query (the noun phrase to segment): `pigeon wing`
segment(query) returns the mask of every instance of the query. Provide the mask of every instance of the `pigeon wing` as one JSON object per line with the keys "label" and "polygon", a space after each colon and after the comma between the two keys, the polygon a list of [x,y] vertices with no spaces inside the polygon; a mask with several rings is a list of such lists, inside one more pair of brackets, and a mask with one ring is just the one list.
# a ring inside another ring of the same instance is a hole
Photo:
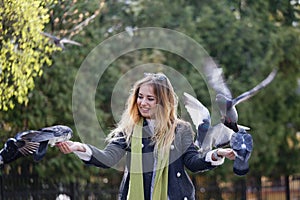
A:
{"label": "pigeon wing", "polygon": [[200,150],[199,151],[202,156],[204,156],[208,151],[212,150],[213,146],[214,140],[212,132],[212,129],[209,129],[206,135],[203,140],[203,141],[199,146]]}
{"label": "pigeon wing", "polygon": [[39,146],[39,143],[32,140],[32,139],[38,135],[42,134],[41,133],[40,131],[32,130],[26,130],[28,131],[23,131],[16,134],[15,137],[16,141],[15,144],[18,148],[18,150],[23,156],[27,156],[32,154],[36,151]]}
{"label": "pigeon wing", "polygon": [[211,57],[207,57],[206,59],[205,57],[203,68],[204,74],[208,83],[209,86],[218,94],[218,93],[222,94],[227,97],[227,98],[232,99],[232,95],[225,81],[222,68],[218,67],[217,65]]}
{"label": "pigeon wing", "polygon": [[274,69],[268,76],[267,78],[266,78],[260,83],[252,89],[243,93],[237,97],[233,100],[233,106],[238,104],[248,99],[253,96],[259,91],[265,87],[272,82],[275,77],[277,73],[277,69]]}
{"label": "pigeon wing", "polygon": [[24,156],[26,156],[31,155],[36,152],[36,151],[39,147],[40,143],[36,142],[25,141],[25,144],[17,150]]}
{"label": "pigeon wing", "polygon": [[34,153],[33,157],[35,161],[40,161],[45,155],[47,151],[48,147],[48,141],[44,141],[40,142],[40,145],[36,152]]}
{"label": "pigeon wing", "polygon": [[68,38],[64,38],[60,40],[60,43],[64,43],[62,44],[66,43],[75,45],[80,46],[82,46],[82,44],[72,40],[66,39]]}
{"label": "pigeon wing", "polygon": [[59,40],[59,38],[57,38],[57,37],[45,32],[41,32],[41,34],[53,40]]}
{"label": "pigeon wing", "polygon": [[40,131],[40,134],[35,135],[35,137],[33,137],[31,141],[34,142],[40,142],[47,141],[54,138],[55,137],[54,132],[48,132]]}
{"label": "pigeon wing", "polygon": [[225,146],[229,144],[231,140],[232,134],[233,136],[234,131],[227,127],[222,123],[219,123],[212,127],[212,131],[211,133],[213,140],[212,146],[217,148]]}
{"label": "pigeon wing", "polygon": [[30,141],[35,137],[40,134],[42,133],[40,131],[32,130],[27,130],[25,131],[20,132],[15,135],[15,139],[18,141]]}
{"label": "pigeon wing", "polygon": [[217,148],[225,146],[230,143],[231,138],[234,132],[235,131],[233,131],[225,126],[224,124],[220,123],[219,123],[209,129],[203,141],[199,147],[200,147],[200,152],[203,156],[204,155],[215,147],[217,147]]}
{"label": "pigeon wing", "polygon": [[197,130],[200,124],[203,123],[203,120],[209,120],[210,123],[210,114],[207,108],[195,98],[191,95],[187,93],[184,93],[184,101],[185,107],[187,110],[192,120],[194,125],[196,126],[196,130]]}

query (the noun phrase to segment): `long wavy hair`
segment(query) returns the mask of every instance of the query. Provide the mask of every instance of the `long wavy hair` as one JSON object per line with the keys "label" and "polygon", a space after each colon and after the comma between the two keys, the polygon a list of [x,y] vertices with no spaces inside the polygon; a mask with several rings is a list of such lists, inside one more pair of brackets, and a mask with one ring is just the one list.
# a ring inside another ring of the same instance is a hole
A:
{"label": "long wavy hair", "polygon": [[158,146],[163,147],[169,147],[174,139],[175,135],[175,130],[178,119],[177,116],[178,98],[174,91],[173,87],[170,82],[168,78],[162,73],[154,74],[145,74],[143,79],[137,81],[134,85],[127,100],[126,107],[122,115],[121,119],[114,130],[109,134],[108,139],[109,140],[113,139],[117,136],[122,132],[128,144],[130,143],[131,135],[132,135],[134,126],[141,120],[142,116],[138,109],[137,101],[138,97],[139,90],[142,85],[149,85],[153,87],[155,96],[156,96],[157,100],[156,112],[154,114],[155,123],[154,134],[152,138],[154,143]]}

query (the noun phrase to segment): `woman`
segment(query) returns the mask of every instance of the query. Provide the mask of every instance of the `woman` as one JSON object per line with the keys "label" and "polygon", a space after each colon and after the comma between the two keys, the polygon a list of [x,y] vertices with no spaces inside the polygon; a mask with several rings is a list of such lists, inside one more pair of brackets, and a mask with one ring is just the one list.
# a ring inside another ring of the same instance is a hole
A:
{"label": "woman", "polygon": [[73,152],[81,158],[85,163],[105,168],[111,167],[118,163],[122,157],[126,155],[126,164],[123,179],[120,188],[119,200],[139,200],[143,199],[148,200],[152,199],[154,200],[195,199],[195,189],[190,179],[185,170],[185,167],[191,171],[196,172],[213,169],[214,167],[223,163],[225,157],[232,160],[236,157],[231,149],[216,149],[207,153],[205,157],[201,157],[196,148],[193,142],[193,132],[190,124],[177,118],[177,97],[169,80],[164,74],[145,74],[145,77],[134,84],[132,91],[127,101],[127,107],[123,113],[122,117],[116,128],[112,131],[108,138],[108,144],[104,150],[100,150],[92,145],[69,141],[56,144],[63,153],[68,153]]}

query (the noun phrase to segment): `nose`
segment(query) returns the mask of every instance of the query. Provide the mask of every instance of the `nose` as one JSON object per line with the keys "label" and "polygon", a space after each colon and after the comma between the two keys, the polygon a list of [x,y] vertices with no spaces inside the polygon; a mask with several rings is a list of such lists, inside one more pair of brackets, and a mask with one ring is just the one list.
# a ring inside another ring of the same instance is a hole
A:
{"label": "nose", "polygon": [[141,101],[141,105],[146,105],[147,103],[147,99],[145,98],[144,97]]}

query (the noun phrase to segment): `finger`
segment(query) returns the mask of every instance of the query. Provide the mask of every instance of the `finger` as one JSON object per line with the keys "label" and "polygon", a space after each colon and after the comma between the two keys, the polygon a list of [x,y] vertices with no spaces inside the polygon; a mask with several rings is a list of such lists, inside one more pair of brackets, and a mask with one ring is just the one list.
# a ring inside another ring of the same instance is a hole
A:
{"label": "finger", "polygon": [[232,151],[233,150],[227,148],[225,149],[218,149],[218,154],[222,156],[226,156],[229,155]]}
{"label": "finger", "polygon": [[235,155],[232,151],[232,153],[230,153],[229,158],[230,160],[234,160],[235,159]]}
{"label": "finger", "polygon": [[70,140],[64,142],[66,143],[66,144],[70,146],[74,144],[74,142]]}
{"label": "finger", "polygon": [[61,147],[61,142],[58,142],[54,144],[56,145],[54,146]]}
{"label": "finger", "polygon": [[65,154],[68,153],[68,147],[65,143],[61,142],[61,143],[57,145],[61,152]]}

